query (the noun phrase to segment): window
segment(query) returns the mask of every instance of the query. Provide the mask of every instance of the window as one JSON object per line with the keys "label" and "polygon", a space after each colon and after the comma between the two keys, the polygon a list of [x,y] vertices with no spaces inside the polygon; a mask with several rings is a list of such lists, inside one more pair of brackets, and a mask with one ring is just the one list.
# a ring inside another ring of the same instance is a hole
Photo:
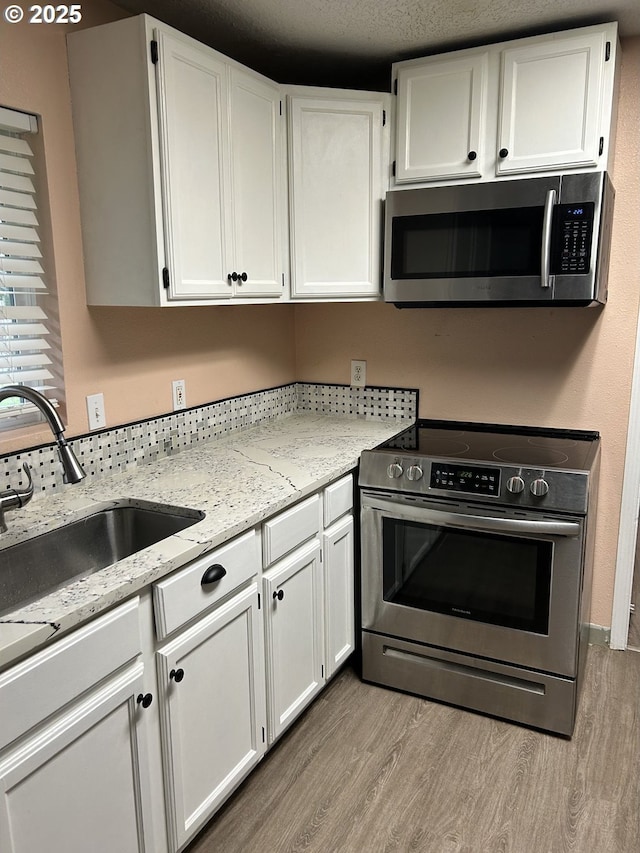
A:
{"label": "window", "polygon": [[[38,209],[38,168],[41,159],[34,155],[34,143],[37,139],[38,122],[35,116],[0,107],[0,385],[21,384],[37,388],[56,404],[62,390],[58,372],[54,367],[54,353],[59,352],[59,341],[53,330],[51,298],[47,292]],[[0,431],[41,420],[41,415],[35,407],[19,398],[11,398],[0,402]]]}

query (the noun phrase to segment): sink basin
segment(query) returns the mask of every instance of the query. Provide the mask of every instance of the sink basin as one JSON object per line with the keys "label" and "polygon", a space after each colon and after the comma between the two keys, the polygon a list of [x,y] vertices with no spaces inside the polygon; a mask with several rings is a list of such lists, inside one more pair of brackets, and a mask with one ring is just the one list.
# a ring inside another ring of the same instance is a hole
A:
{"label": "sink basin", "polygon": [[16,609],[76,579],[96,572],[196,523],[204,517],[204,513],[186,508],[168,508],[150,503],[132,505],[124,501],[17,544],[0,551],[0,615]]}

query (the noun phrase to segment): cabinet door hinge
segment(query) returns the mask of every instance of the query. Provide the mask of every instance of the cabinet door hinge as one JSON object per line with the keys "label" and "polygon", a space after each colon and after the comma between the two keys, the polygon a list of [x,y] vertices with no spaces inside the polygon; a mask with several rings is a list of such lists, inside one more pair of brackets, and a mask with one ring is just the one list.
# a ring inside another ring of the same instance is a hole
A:
{"label": "cabinet door hinge", "polygon": [[605,62],[609,61],[610,60],[611,52],[611,42],[607,40],[605,48]]}
{"label": "cabinet door hinge", "polygon": [[604,147],[604,137],[600,137],[599,146],[599,155],[600,157],[603,153]]}
{"label": "cabinet door hinge", "polygon": [[264,743],[266,740],[266,736],[265,729],[266,728],[262,727],[262,742]]}
{"label": "cabinet door hinge", "polygon": [[285,275],[286,274],[282,273],[282,287],[285,288]]}
{"label": "cabinet door hinge", "polygon": [[158,64],[158,43],[155,39],[150,42],[150,46],[151,60],[152,64]]}
{"label": "cabinet door hinge", "polygon": [[283,114],[283,104],[282,100],[280,100],[279,105],[280,116],[284,115]]}
{"label": "cabinet door hinge", "polygon": [[392,176],[395,177],[396,175],[396,161],[394,160],[392,164]]}
{"label": "cabinet door hinge", "polygon": [[397,95],[398,93],[398,82],[397,77],[394,81],[394,92],[393,90],[394,95]]}
{"label": "cabinet door hinge", "polygon": [[261,609],[261,595],[262,594],[258,593],[258,609]]}
{"label": "cabinet door hinge", "polygon": [[384,127],[386,124],[386,110],[383,109],[382,114],[382,126]]}
{"label": "cabinet door hinge", "polygon": [[162,275],[163,287],[167,290],[170,286],[170,279],[169,272],[168,268],[164,267],[162,271]]}
{"label": "cabinet door hinge", "polygon": [[324,666],[322,663],[321,668],[321,673],[323,679],[324,677]]}

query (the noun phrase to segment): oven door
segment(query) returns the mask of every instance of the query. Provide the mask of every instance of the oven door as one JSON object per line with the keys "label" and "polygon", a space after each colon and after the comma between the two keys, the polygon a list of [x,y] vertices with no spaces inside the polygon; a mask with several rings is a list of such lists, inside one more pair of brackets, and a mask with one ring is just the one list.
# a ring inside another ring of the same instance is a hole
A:
{"label": "oven door", "polygon": [[581,517],[550,517],[541,513],[500,510],[461,503],[450,503],[400,496],[387,497],[363,491],[361,501],[362,547],[362,605],[363,629],[569,677],[577,675],[579,609],[582,580],[584,521]]}

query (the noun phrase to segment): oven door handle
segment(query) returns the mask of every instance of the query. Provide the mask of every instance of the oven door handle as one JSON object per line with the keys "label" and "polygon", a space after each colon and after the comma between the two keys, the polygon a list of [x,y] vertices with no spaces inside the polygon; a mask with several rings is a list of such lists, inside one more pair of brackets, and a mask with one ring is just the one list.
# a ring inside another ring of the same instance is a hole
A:
{"label": "oven door handle", "polygon": [[393,516],[444,526],[492,532],[499,532],[519,534],[549,535],[571,537],[578,537],[582,526],[577,522],[502,518],[460,514],[410,506],[382,499],[367,497],[362,500],[363,509],[371,508],[383,511]]}

